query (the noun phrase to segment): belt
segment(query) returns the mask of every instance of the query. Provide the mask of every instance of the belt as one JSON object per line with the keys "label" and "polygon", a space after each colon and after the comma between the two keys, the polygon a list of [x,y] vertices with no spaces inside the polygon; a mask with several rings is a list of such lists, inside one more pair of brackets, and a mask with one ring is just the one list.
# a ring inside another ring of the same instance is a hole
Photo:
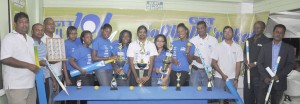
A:
{"label": "belt", "polygon": [[192,64],[192,69],[197,70],[205,70],[205,68],[198,68],[197,66],[193,65]]}

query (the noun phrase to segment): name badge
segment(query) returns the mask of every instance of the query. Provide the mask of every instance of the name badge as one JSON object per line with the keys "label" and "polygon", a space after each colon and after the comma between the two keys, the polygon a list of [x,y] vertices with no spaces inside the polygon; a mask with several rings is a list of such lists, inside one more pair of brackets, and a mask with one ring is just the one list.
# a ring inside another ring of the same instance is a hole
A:
{"label": "name badge", "polygon": [[262,44],[258,44],[256,45],[262,47]]}
{"label": "name badge", "polygon": [[117,55],[120,56],[124,56],[124,52],[118,52]]}

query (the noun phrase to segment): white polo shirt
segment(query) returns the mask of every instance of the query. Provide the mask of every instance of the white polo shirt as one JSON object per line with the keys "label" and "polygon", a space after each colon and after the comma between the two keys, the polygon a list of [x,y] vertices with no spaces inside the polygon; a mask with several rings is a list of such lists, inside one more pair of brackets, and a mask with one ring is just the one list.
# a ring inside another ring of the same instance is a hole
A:
{"label": "white polo shirt", "polygon": [[[200,38],[200,36],[199,35],[194,37],[191,40],[190,38],[190,42],[194,44],[196,49],[195,48],[195,53],[194,55],[199,57],[199,50],[200,52],[200,53],[203,58],[204,62],[206,66],[211,66],[211,60],[210,55],[213,49],[218,42],[216,38],[211,36],[207,34],[207,35],[204,39]],[[195,61],[197,60],[193,60],[192,65],[194,65],[198,67],[199,68],[204,68],[202,64],[197,62]],[[197,50],[198,48],[198,52]]]}
{"label": "white polo shirt", "polygon": [[[53,64],[51,64],[52,67],[54,71],[57,76],[61,76],[62,74],[62,63],[60,60],[60,62]],[[44,35],[44,36],[41,38],[42,42],[43,42],[47,45],[46,39],[48,38],[52,38],[45,34]],[[45,70],[44,74],[45,76],[45,78],[49,78],[50,76],[50,71],[49,70]],[[53,33],[53,38],[62,38],[60,36]]]}
{"label": "white polo shirt", "polygon": [[[21,61],[33,64],[35,64],[34,47],[34,41],[31,37],[26,34],[26,40],[23,35],[20,34],[15,31],[12,31],[12,32],[6,35],[3,39],[1,45],[2,43],[1,50],[1,60],[11,57]],[[33,88],[35,85],[35,73],[29,70],[30,69],[12,67],[7,65],[2,64],[3,81],[4,89],[24,89]]]}
{"label": "white polo shirt", "polygon": [[[147,40],[146,39],[144,47],[145,51],[145,55],[140,54],[141,47],[139,43],[140,41],[138,40],[136,41],[135,41],[129,44],[129,46],[127,52],[127,57],[132,57],[134,58],[133,63],[137,63],[141,61],[142,58],[144,62],[145,63],[149,63],[150,59],[151,55],[152,56],[158,55],[156,47],[154,43]],[[149,69],[149,65],[148,64],[146,68],[144,68],[145,70]],[[135,64],[135,68],[138,69],[140,69],[136,66]]]}
{"label": "white polo shirt", "polygon": [[[243,52],[241,46],[237,44],[234,42],[230,45],[226,43],[224,42],[226,41],[222,41],[222,42],[216,45],[212,52],[211,57],[213,59],[217,60],[219,66],[223,73],[228,76],[229,79],[231,79],[235,78],[236,68],[236,62],[244,61],[243,60]],[[216,71],[215,77],[222,78],[220,74],[217,72]]]}

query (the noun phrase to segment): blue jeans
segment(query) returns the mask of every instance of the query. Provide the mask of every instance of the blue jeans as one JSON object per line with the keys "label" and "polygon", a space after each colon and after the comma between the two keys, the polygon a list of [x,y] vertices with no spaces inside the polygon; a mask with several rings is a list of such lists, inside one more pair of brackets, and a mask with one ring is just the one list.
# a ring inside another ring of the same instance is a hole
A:
{"label": "blue jeans", "polygon": [[97,71],[96,69],[95,74],[100,85],[101,86],[110,86],[110,83],[112,79],[112,75],[113,71],[112,69],[108,70],[100,69],[98,70]]}
{"label": "blue jeans", "polygon": [[[221,78],[214,77],[214,87],[218,87],[218,88],[222,89],[227,92],[230,93],[230,92],[227,87],[226,84],[226,82]],[[234,104],[235,102],[235,100],[228,100],[229,102],[229,104]],[[233,82],[234,82],[234,79],[229,79]],[[219,101],[222,103],[220,104],[223,104],[223,100]]]}
{"label": "blue jeans", "polygon": [[[56,95],[61,91],[61,88],[59,84],[57,82],[57,87],[56,91],[53,91],[53,82],[51,78],[50,76],[49,78],[45,79],[49,81],[47,81],[48,83],[49,84],[45,86],[48,86],[49,90],[48,88],[49,92],[49,93],[48,97],[49,96],[48,100],[48,104],[60,104],[60,102],[54,102],[54,100],[53,100]],[[57,77],[60,78],[58,79],[62,80],[62,75]]]}
{"label": "blue jeans", "polygon": [[206,73],[205,70],[197,70],[193,68],[191,70],[189,85],[192,86],[207,86],[208,82],[208,78]]}

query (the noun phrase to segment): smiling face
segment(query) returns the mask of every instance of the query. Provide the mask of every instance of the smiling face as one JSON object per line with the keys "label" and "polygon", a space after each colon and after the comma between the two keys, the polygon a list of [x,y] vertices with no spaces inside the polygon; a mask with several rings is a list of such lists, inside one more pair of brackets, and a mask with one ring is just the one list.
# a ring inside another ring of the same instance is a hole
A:
{"label": "smiling face", "polygon": [[197,25],[197,31],[200,36],[202,36],[206,35],[206,28],[204,24],[199,24],[201,25]]}
{"label": "smiling face", "polygon": [[147,36],[147,33],[145,29],[143,28],[142,28],[138,30],[137,35],[140,41],[141,40],[145,40]]}
{"label": "smiling face", "polygon": [[122,41],[123,44],[128,44],[130,41],[130,36],[128,32],[124,32],[123,34]]}
{"label": "smiling face", "polygon": [[183,27],[179,27],[177,28],[178,36],[180,39],[186,39],[187,35],[187,30]]}
{"label": "smiling face", "polygon": [[106,39],[108,39],[110,37],[112,30],[112,29],[107,27],[107,28],[102,29],[102,37]]}
{"label": "smiling face", "polygon": [[155,44],[157,48],[163,48],[164,44],[165,46],[165,41],[163,37],[161,36],[160,35],[157,39]]}
{"label": "smiling face", "polygon": [[232,40],[233,34],[233,32],[230,28],[226,28],[224,31],[224,36],[225,40]]}
{"label": "smiling face", "polygon": [[82,38],[82,39],[85,45],[86,44],[88,46],[91,44],[92,40],[92,34],[90,33],[86,33]]}

